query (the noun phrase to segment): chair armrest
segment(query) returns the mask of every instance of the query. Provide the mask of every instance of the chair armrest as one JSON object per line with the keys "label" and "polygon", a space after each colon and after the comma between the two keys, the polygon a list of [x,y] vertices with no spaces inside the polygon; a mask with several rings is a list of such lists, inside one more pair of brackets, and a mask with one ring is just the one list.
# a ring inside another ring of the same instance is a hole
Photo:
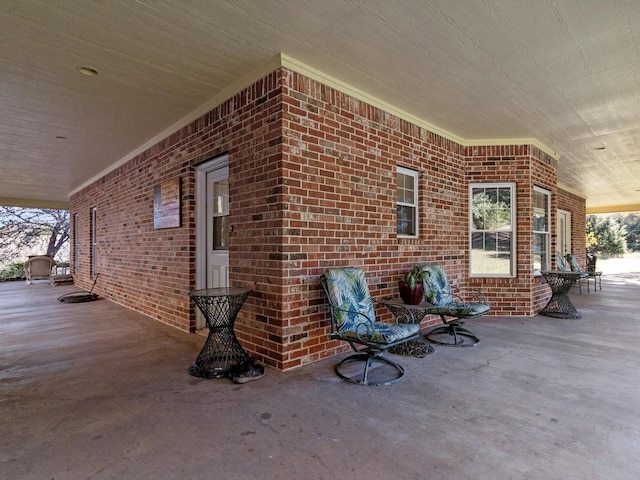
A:
{"label": "chair armrest", "polygon": [[[375,322],[363,313],[355,310],[345,309],[336,306],[330,303],[329,305],[333,312],[332,315],[333,327],[335,330],[335,334],[340,335],[341,331],[350,330],[348,323],[356,323],[355,330],[355,334],[358,339],[362,339],[362,335],[368,334],[372,335],[374,331],[374,326]],[[347,315],[352,316],[359,319],[359,321],[349,320],[344,320],[342,329],[338,329],[337,312],[342,312]]]}
{"label": "chair armrest", "polygon": [[471,302],[478,303],[488,303],[488,300],[486,296],[481,290],[477,289],[466,289],[465,292],[467,292],[465,296],[467,299],[468,297]]}
{"label": "chair armrest", "polygon": [[[467,293],[464,298],[458,295],[454,295],[454,300],[449,304],[444,307],[449,309],[451,316],[472,318],[480,314],[488,312],[490,308],[487,297],[479,289],[463,289]],[[462,311],[465,314],[461,315]]]}

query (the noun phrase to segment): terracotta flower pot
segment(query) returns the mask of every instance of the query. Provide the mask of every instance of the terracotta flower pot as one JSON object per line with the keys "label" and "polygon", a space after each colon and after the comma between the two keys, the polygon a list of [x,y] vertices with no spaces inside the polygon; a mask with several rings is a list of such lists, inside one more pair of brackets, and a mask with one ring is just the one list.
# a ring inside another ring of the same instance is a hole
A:
{"label": "terracotta flower pot", "polygon": [[423,300],[424,295],[423,286],[421,283],[416,284],[415,288],[411,289],[406,281],[402,280],[399,283],[399,290],[401,298],[405,304],[415,305],[420,304]]}

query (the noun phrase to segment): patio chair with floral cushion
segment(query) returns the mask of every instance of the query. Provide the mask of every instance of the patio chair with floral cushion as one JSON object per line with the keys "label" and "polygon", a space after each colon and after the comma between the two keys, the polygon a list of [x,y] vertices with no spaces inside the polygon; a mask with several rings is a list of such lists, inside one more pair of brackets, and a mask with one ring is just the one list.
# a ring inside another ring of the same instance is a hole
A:
{"label": "patio chair with floral cushion", "polygon": [[557,252],[556,255],[556,269],[559,271],[570,271],[570,267],[567,263],[567,259],[559,252]]}
{"label": "patio chair with floral cushion", "polygon": [[424,282],[425,299],[434,305],[430,313],[439,315],[444,325],[433,329],[424,336],[431,342],[438,345],[462,347],[475,346],[480,340],[471,332],[463,327],[464,320],[478,317],[489,312],[490,307],[485,296],[480,291],[474,291],[470,299],[465,300],[454,294],[443,267],[437,264],[422,266],[428,274]]}
{"label": "patio chair with floral cushion", "polygon": [[348,342],[355,353],[345,358],[336,365],[335,370],[338,376],[349,382],[367,385],[384,385],[394,383],[404,375],[404,367],[383,356],[387,349],[419,337],[419,325],[413,324],[386,323],[376,321],[374,305],[363,270],[356,268],[327,269],[321,277],[320,281],[329,303],[331,318],[331,329],[330,338]]}
{"label": "patio chair with floral cushion", "polygon": [[49,280],[52,274],[52,270],[55,263],[52,257],[42,255],[44,256],[34,256],[29,258],[24,264],[25,277],[28,284],[32,284],[33,280]]}
{"label": "patio chair with floral cushion", "polygon": [[596,268],[597,256],[591,253],[587,252],[587,272],[590,276],[594,276],[594,291],[596,287],[596,279],[600,290],[602,289],[601,284],[602,275],[602,271],[598,271]]}
{"label": "patio chair with floral cushion", "polygon": [[577,260],[574,254],[567,254],[566,259],[570,267],[571,271],[585,273],[588,275],[583,278],[580,278],[576,283],[579,288],[580,294],[582,294],[582,282],[585,281],[587,286],[587,293],[591,292],[590,291],[590,280],[593,279],[594,283],[594,292],[597,291],[598,283],[601,291],[601,281],[602,271],[595,271],[595,261],[592,261],[592,264],[585,269],[582,269]]}

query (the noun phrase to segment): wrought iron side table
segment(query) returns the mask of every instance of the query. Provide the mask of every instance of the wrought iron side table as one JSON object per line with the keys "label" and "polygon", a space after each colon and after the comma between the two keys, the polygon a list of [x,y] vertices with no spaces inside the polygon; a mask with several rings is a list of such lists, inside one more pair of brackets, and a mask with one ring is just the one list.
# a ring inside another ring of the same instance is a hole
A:
{"label": "wrought iron side table", "polygon": [[[399,323],[412,324],[419,324],[426,315],[429,314],[434,305],[426,301],[416,305],[405,304],[401,299],[390,297],[383,299],[382,302],[393,314]],[[429,354],[434,352],[434,347],[422,336],[419,337],[389,349],[389,352],[397,355],[412,356],[422,358]]]}
{"label": "wrought iron side table", "polygon": [[243,304],[251,292],[250,289],[230,287],[228,288],[214,288],[191,291],[189,295],[204,315],[209,330],[209,334],[201,351],[194,363],[189,367],[189,373],[194,376],[209,378],[219,378],[227,376],[231,368],[242,360],[250,361],[250,357],[239,343],[233,329],[236,317]]}
{"label": "wrought iron side table", "polygon": [[587,274],[582,272],[577,272],[556,270],[550,271],[542,271],[541,273],[547,282],[552,291],[552,295],[546,306],[539,313],[543,315],[558,318],[566,318],[577,319],[582,317],[572,303],[568,295],[570,290],[576,281],[587,276]]}

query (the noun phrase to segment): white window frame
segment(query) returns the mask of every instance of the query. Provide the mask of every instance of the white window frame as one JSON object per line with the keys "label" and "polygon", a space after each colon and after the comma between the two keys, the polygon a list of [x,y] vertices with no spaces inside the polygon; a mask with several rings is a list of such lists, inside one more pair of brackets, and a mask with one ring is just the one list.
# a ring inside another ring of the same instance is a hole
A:
{"label": "white window frame", "polygon": [[73,217],[73,272],[77,274],[78,273],[79,255],[79,240],[78,236],[79,226],[78,227],[79,216],[76,212]]}
{"label": "white window frame", "polygon": [[97,207],[92,207],[91,212],[91,250],[92,254],[91,257],[91,262],[92,278],[95,280],[98,274],[97,267],[97,247],[98,243],[97,236]]}
{"label": "white window frame", "polygon": [[[517,270],[516,265],[517,246],[516,209],[516,184],[512,182],[503,182],[501,183],[470,183],[468,192],[469,210],[469,276],[475,278],[515,278]],[[478,188],[492,189],[497,188],[508,188],[510,191],[510,230],[475,229],[473,219],[473,191]],[[509,269],[509,273],[500,273],[474,272],[473,257],[473,235],[479,233],[492,232],[497,232],[509,233],[511,241]]]}
{"label": "white window frame", "polygon": [[[398,238],[417,238],[419,235],[419,214],[418,197],[419,181],[418,183],[419,172],[416,170],[405,168],[406,167],[397,166],[396,171],[396,187],[398,187],[398,175],[404,175],[413,178],[413,182],[414,186],[413,191],[413,198],[411,202],[403,201],[404,202],[399,201],[396,192],[396,232]],[[411,234],[401,233],[398,228],[397,217],[398,207],[406,207],[413,208],[413,212],[414,216],[413,220],[414,228],[414,233]]]}
{"label": "white window frame", "polygon": [[[533,201],[534,217],[532,218],[533,230],[533,234],[532,243],[535,248],[537,235],[543,235],[546,254],[546,263],[544,257],[541,259],[540,269],[538,269],[535,260],[535,249],[533,253],[532,266],[533,274],[537,274],[542,270],[549,270],[551,267],[551,246],[550,242],[551,234],[551,193],[549,190],[535,186],[533,188]],[[541,194],[547,196],[546,213],[546,230],[537,230],[536,227],[537,227],[535,219],[536,211],[535,213],[536,205],[535,198],[536,194]]]}

